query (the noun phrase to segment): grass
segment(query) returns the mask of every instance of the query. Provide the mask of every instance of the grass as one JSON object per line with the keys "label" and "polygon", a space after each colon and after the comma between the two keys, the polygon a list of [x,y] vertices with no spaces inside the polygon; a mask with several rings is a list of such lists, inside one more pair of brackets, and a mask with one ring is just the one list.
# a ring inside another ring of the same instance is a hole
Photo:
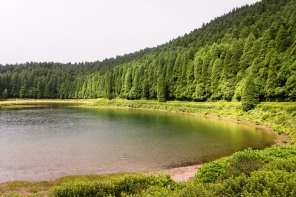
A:
{"label": "grass", "polygon": [[80,104],[84,106],[93,104],[96,101],[93,99],[70,99],[66,100],[62,99],[9,99],[5,100],[0,100],[0,110],[3,109],[13,109],[28,108],[36,106],[36,104]]}
{"label": "grass", "polygon": [[96,100],[94,99],[8,99],[2,100],[0,98],[0,106],[11,105],[18,105],[27,104],[44,103],[78,103],[85,104],[92,103]]}

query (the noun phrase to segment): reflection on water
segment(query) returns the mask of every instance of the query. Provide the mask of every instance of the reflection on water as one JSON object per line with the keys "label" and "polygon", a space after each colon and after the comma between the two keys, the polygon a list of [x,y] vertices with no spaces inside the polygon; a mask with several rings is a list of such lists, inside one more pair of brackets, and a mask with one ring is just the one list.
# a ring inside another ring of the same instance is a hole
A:
{"label": "reflection on water", "polygon": [[215,159],[249,147],[260,149],[273,144],[273,135],[264,131],[244,125],[240,125],[228,122],[181,114],[175,114],[162,112],[120,109],[102,109],[66,108],[60,105],[46,105],[35,108],[28,108],[16,110],[0,110],[0,182],[12,180],[47,180],[69,175],[84,174],[101,174],[126,171],[139,171],[179,166],[199,163]]}

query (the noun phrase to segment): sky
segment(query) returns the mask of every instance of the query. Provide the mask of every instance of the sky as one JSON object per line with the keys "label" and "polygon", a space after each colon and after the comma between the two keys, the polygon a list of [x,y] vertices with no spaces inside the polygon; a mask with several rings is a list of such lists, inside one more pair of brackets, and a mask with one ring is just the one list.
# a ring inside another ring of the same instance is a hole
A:
{"label": "sky", "polygon": [[257,2],[259,0],[155,0],[0,0],[0,65],[30,62],[61,62],[61,63],[89,61],[96,61],[129,53],[134,52],[147,47],[155,47],[190,32],[217,17],[229,12],[234,8]]}

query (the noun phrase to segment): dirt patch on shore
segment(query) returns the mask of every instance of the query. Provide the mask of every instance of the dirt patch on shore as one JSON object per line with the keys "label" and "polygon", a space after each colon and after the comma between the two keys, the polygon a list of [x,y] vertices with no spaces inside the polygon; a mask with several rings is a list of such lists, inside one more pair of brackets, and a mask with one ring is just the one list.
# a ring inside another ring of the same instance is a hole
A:
{"label": "dirt patch on shore", "polygon": [[147,175],[153,175],[166,174],[170,174],[173,181],[178,182],[185,182],[191,180],[193,180],[194,176],[195,175],[197,170],[201,165],[192,165],[194,166],[190,166],[174,168],[166,170],[155,171],[144,173]]}

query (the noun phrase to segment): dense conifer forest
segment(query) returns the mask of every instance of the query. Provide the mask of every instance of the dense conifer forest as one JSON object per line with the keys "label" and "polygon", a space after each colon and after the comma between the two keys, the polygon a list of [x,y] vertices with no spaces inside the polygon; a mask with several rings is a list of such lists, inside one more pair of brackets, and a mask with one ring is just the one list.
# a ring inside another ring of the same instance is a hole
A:
{"label": "dense conifer forest", "polygon": [[175,100],[210,101],[223,100],[243,100],[243,96],[248,94],[251,88],[256,101],[294,101],[296,96],[296,0],[264,0],[253,5],[234,9],[223,16],[217,18],[190,33],[154,48],[149,48],[130,54],[101,61],[63,64],[50,62],[28,62],[23,64],[7,65],[0,65],[0,98],[96,98],[103,97],[107,98],[146,99],[156,99],[160,101]]}

